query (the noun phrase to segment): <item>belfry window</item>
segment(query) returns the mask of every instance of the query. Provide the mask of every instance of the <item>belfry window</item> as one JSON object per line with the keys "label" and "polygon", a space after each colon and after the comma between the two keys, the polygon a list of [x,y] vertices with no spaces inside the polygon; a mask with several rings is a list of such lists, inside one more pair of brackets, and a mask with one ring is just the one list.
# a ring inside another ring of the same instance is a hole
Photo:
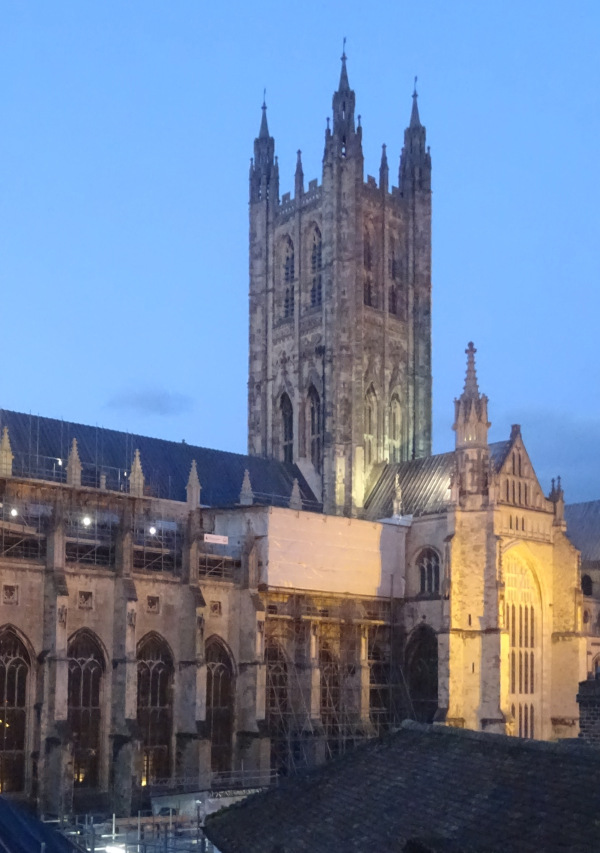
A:
{"label": "belfry window", "polygon": [[432,548],[426,548],[420,554],[417,563],[420,581],[420,593],[423,595],[439,595],[440,581],[440,566],[439,555]]}
{"label": "belfry window", "polygon": [[395,393],[391,400],[390,409],[390,426],[389,433],[390,455],[390,462],[396,463],[401,461],[402,414],[402,412],[398,395]]}
{"label": "belfry window", "polygon": [[316,471],[320,473],[322,461],[322,410],[320,398],[314,386],[310,387],[308,394],[310,425],[310,453],[311,461]]}
{"label": "belfry window", "polygon": [[294,435],[293,424],[293,411],[292,404],[288,395],[284,393],[281,398],[280,407],[281,412],[282,434],[283,462],[293,463],[293,439]]}
{"label": "belfry window", "polygon": [[368,391],[365,398],[364,419],[364,451],[365,465],[369,466],[377,461],[377,398],[372,385]]}
{"label": "belfry window", "polygon": [[316,228],[313,233],[313,238],[311,252],[311,274],[312,278],[310,295],[311,299],[311,306],[314,307],[322,304],[322,241],[320,229]]}
{"label": "belfry window", "polygon": [[292,283],[295,278],[295,263],[294,246],[291,240],[287,237],[284,250],[284,280],[286,284]]}
{"label": "belfry window", "polygon": [[23,791],[25,786],[25,754],[27,719],[28,681],[30,669],[30,658],[24,645],[12,629],[4,627],[0,634],[0,793]]}
{"label": "belfry window", "polygon": [[150,785],[159,780],[165,780],[171,777],[172,701],[172,688],[174,669],[172,656],[166,642],[159,636],[149,635],[139,643],[137,655],[138,690],[137,699],[137,718],[142,740],[143,754],[142,785]]}
{"label": "belfry window", "polygon": [[93,635],[85,631],[80,631],[70,641],[68,647],[68,721],[73,743],[73,771],[74,785],[78,787],[95,788],[99,785],[101,731],[101,694],[102,678],[105,667],[104,657],[98,642]]}
{"label": "belfry window", "polygon": [[231,770],[232,754],[234,686],[232,663],[223,645],[217,640],[208,641],[206,650],[207,676],[206,715],[209,736],[211,740],[211,767],[213,771],[226,771]]}

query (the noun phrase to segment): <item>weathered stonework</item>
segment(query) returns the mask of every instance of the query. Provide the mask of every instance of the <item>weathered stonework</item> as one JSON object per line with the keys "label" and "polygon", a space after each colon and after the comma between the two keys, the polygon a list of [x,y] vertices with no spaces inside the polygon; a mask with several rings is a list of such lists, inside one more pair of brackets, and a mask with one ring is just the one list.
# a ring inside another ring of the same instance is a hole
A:
{"label": "weathered stonework", "polygon": [[364,180],[361,125],[354,122],[355,96],[349,86],[344,56],[339,87],[333,98],[333,128],[326,130],[322,182],[312,181],[305,192],[299,151],[294,196],[279,197],[279,175],[273,138],[269,136],[265,108],[250,175],[250,262],[249,453],[297,462],[328,513],[361,514],[369,474],[377,463],[417,458],[431,453],[431,163],[414,93],[410,125],[405,132],[398,187],[389,188],[389,169],[384,145],[378,184],[372,176]]}

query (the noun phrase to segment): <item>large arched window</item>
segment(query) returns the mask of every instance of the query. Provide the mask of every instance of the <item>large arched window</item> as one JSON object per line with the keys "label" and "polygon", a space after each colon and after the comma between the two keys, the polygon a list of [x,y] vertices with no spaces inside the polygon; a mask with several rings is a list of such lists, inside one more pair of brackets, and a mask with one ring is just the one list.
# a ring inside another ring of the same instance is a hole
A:
{"label": "large arched window", "polygon": [[406,680],[409,697],[409,712],[416,721],[432,723],[437,709],[438,693],[438,649],[437,638],[433,630],[428,625],[419,625],[412,633],[407,644],[405,655],[406,673]]}
{"label": "large arched window", "polygon": [[534,738],[540,734],[535,727],[539,726],[541,689],[540,642],[542,629],[540,596],[531,570],[517,554],[509,551],[504,560],[505,590],[505,625],[509,639],[508,682],[509,702],[515,723],[515,734],[521,737]]}
{"label": "large arched window", "polygon": [[311,306],[314,307],[322,304],[322,243],[321,232],[316,226],[313,233],[311,252],[311,290],[310,292]]}
{"label": "large arched window", "polygon": [[283,462],[293,463],[293,439],[294,435],[293,422],[293,410],[291,401],[287,393],[281,395],[280,405],[282,429]]}
{"label": "large arched window", "polygon": [[172,655],[166,641],[157,635],[151,633],[141,640],[138,646],[137,657],[138,688],[137,699],[137,718],[142,740],[143,756],[142,785],[151,785],[157,780],[171,778],[171,760],[173,685],[174,668]]}
{"label": "large arched window", "polygon": [[105,668],[105,663],[99,642],[89,631],[81,630],[72,637],[68,645],[68,719],[73,745],[73,763],[74,785],[78,787],[93,788],[98,787],[100,781],[101,735],[101,697],[102,679]]}
{"label": "large arched window", "polygon": [[402,434],[402,411],[398,394],[393,394],[390,405],[390,426],[389,433],[390,455],[390,462],[401,462]]}
{"label": "large arched window", "polygon": [[591,596],[593,593],[593,585],[592,580],[589,574],[583,574],[581,578],[581,583],[582,593],[587,596]]}
{"label": "large arched window", "polygon": [[227,771],[231,769],[232,761],[232,746],[234,715],[234,701],[235,695],[232,662],[222,643],[215,639],[208,641],[206,649],[207,677],[206,717],[211,746],[211,767],[213,771]]}
{"label": "large arched window", "polygon": [[377,461],[377,398],[373,386],[370,386],[365,397],[364,412],[364,445],[365,465],[368,466]]}
{"label": "large arched window", "polygon": [[266,723],[271,742],[271,768],[281,774],[287,774],[289,757],[289,739],[291,734],[289,722],[289,716],[288,669],[285,657],[279,645],[272,640],[266,647],[265,652],[266,674]]}
{"label": "large arched window", "polygon": [[322,461],[322,414],[321,401],[319,395],[314,386],[311,386],[308,393],[309,414],[310,440],[310,455],[311,461],[316,470],[320,473]]}
{"label": "large arched window", "polygon": [[430,548],[425,548],[419,555],[417,562],[417,567],[419,572],[420,586],[420,593],[423,595],[439,595],[440,579],[440,562],[438,553]]}
{"label": "large arched window", "polygon": [[24,645],[12,628],[6,627],[0,631],[0,767],[0,793],[23,791],[25,786],[25,754],[27,723],[28,681],[31,663],[29,655]]}

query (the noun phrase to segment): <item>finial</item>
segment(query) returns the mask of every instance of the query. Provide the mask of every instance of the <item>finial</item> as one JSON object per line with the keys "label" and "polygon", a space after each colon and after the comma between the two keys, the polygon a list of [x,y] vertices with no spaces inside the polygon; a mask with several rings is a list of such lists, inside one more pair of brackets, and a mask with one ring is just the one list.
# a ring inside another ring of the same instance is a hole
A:
{"label": "finial", "polygon": [[349,88],[349,84],[346,66],[346,61],[347,57],[345,51],[346,38],[344,36],[343,45],[343,53],[341,59],[342,65],[340,77],[340,81],[338,91],[348,91],[350,87]]}
{"label": "finial", "polygon": [[[263,100],[262,109],[266,110],[267,106],[266,105],[266,86],[263,91]],[[415,80],[416,82],[416,77]]]}
{"label": "finial", "polygon": [[479,397],[479,390],[477,380],[475,364],[475,354],[477,351],[472,341],[470,341],[465,352],[467,355],[467,369],[465,381],[464,392],[465,396],[472,397]]}
{"label": "finial", "polygon": [[327,117],[326,119],[327,131],[331,130],[330,129],[330,117]]}
{"label": "finial", "polygon": [[259,138],[268,138],[269,136],[267,117],[266,92],[266,87],[263,91],[263,95],[262,114],[261,123],[259,133]]}
{"label": "finial", "polygon": [[357,119],[358,126],[360,129],[361,125],[361,116],[362,115],[358,114]]}
{"label": "finial", "polygon": [[419,127],[421,126],[418,108],[418,104],[417,81],[417,76],[415,76],[414,81],[414,87],[412,97],[413,101],[412,106],[410,122],[410,127]]}
{"label": "finial", "polygon": [[346,56],[345,50],[346,42],[347,41],[346,37],[343,37],[343,51],[341,59],[343,61],[345,61],[347,57]]}
{"label": "finial", "polygon": [[416,75],[414,78],[414,83],[413,98],[414,98],[418,97],[417,88],[417,82],[418,78]]}

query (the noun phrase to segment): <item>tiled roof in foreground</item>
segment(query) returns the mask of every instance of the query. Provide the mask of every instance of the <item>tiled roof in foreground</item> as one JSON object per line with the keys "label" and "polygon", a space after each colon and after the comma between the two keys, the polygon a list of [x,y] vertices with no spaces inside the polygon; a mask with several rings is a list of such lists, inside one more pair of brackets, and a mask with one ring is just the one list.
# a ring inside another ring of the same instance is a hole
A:
{"label": "tiled roof in foreground", "polygon": [[408,722],[396,734],[363,745],[334,760],[208,818],[207,835],[222,853],[315,853],[417,850],[492,853],[559,853],[589,853],[600,849],[600,750],[576,742],[548,743]]}
{"label": "tiled roof in foreground", "polygon": [[202,488],[201,504],[213,506],[231,506],[238,503],[245,469],[248,469],[255,503],[288,507],[294,478],[298,478],[304,509],[321,509],[297,466],[259,457],[248,456],[102,428],[0,409],[0,434],[4,426],[8,427],[13,457],[13,475],[62,482],[66,481],[66,464],[73,438],[77,440],[79,456],[83,466],[82,486],[98,487],[100,474],[105,474],[107,489],[117,491],[127,491],[127,475],[131,468],[135,450],[139,448],[147,495],[184,502],[192,460],[196,460],[198,474]]}
{"label": "tiled roof in foreground", "polygon": [[[445,511],[450,501],[450,478],[454,467],[455,451],[404,462],[379,465],[371,476],[372,487],[365,503],[365,515],[372,519],[387,518],[392,515],[396,474],[399,475],[402,494],[402,514],[407,515],[420,515],[431,514]],[[500,469],[512,444],[511,440],[492,443],[489,447],[491,460],[496,472]]]}

